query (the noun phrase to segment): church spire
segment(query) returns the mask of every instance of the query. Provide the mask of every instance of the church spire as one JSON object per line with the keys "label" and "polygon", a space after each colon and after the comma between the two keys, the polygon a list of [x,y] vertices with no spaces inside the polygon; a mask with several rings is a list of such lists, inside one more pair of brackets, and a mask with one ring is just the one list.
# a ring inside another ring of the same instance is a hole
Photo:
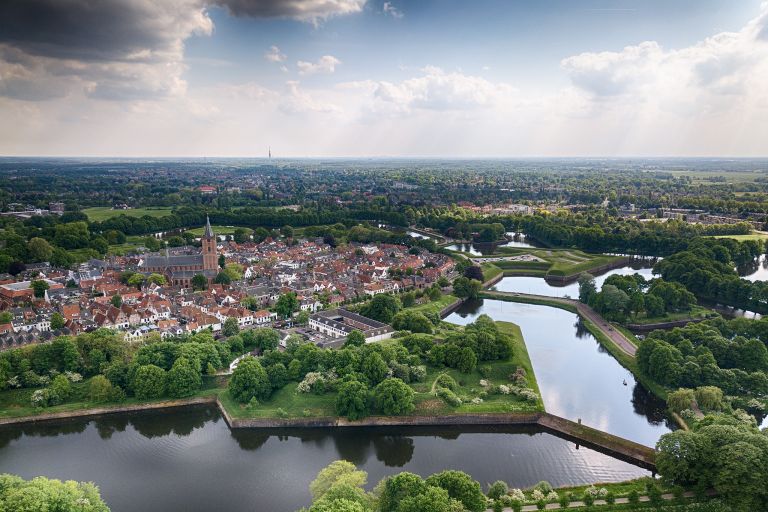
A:
{"label": "church spire", "polygon": [[207,215],[206,220],[206,224],[205,228],[204,237],[210,239],[215,237],[213,230],[210,223],[209,217]]}

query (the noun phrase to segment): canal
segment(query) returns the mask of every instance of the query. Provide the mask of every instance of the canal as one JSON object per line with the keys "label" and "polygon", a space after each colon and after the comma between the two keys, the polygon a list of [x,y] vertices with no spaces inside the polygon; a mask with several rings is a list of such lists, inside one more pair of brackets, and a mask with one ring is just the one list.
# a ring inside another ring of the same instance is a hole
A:
{"label": "canal", "polygon": [[334,460],[345,458],[369,473],[368,490],[386,476],[406,470],[425,476],[446,469],[465,470],[484,485],[502,478],[514,487],[527,487],[545,479],[555,485],[618,481],[648,475],[648,471],[533,428],[419,428],[330,430],[326,429],[248,430],[231,431],[215,408],[199,408],[181,412],[117,415],[91,420],[73,420],[62,423],[0,429],[0,472],[10,472],[29,479],[38,475],[96,483],[113,512],[165,512],[169,511],[208,512],[213,510],[289,512],[311,503],[308,486],[319,470]]}
{"label": "canal", "polygon": [[574,421],[581,419],[584,424],[653,447],[662,434],[669,431],[672,424],[667,417],[665,403],[653,395],[636,381],[632,373],[623,367],[603,348],[586,328],[578,315],[561,309],[544,306],[485,299],[465,302],[458,310],[447,317],[446,321],[461,324],[472,323],[480,314],[486,314],[495,320],[514,322],[520,326],[524,337],[547,411]]}
{"label": "canal", "polygon": [[[495,290],[506,292],[528,293],[556,297],[568,297],[577,299],[579,294],[578,282],[574,281],[567,283],[550,282],[541,277],[512,276],[503,278],[491,288]],[[653,261],[649,260],[638,259],[628,265],[610,270],[595,276],[595,283],[598,290],[610,275],[631,275],[636,273],[641,275],[647,280],[654,278],[652,273]]]}

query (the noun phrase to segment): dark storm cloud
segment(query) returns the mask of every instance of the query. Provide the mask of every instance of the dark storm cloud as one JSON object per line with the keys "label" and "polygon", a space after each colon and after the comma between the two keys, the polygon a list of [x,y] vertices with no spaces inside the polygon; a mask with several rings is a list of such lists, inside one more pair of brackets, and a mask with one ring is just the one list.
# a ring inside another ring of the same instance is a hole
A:
{"label": "dark storm cloud", "polygon": [[335,16],[360,12],[367,0],[213,0],[216,4],[226,7],[234,16],[246,16],[263,18],[274,17],[292,18],[307,21],[315,21]]}
{"label": "dark storm cloud", "polygon": [[169,43],[168,35],[158,32],[152,17],[155,13],[150,2],[133,2],[114,0],[1,0],[0,5],[0,43],[5,43],[21,49],[30,54],[63,59],[86,60],[119,60],[148,48],[152,49],[163,48]]}

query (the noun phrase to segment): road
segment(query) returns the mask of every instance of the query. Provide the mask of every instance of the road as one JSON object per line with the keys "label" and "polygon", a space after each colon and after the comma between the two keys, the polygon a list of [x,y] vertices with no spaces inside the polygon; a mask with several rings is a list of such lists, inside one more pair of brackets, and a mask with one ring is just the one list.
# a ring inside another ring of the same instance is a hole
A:
{"label": "road", "polygon": [[485,293],[491,295],[523,298],[524,299],[543,300],[565,304],[575,307],[580,315],[589,320],[622,351],[628,355],[634,357],[638,348],[620,331],[611,326],[602,316],[587,305],[573,299],[523,293],[510,292],[490,291],[486,290]]}

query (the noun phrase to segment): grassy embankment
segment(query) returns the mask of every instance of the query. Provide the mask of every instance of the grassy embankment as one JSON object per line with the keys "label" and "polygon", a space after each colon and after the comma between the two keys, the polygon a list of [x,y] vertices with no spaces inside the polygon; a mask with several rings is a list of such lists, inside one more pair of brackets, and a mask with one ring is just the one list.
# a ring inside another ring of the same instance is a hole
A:
{"label": "grassy embankment", "polygon": [[[118,407],[165,402],[173,399],[166,397],[150,400],[140,400],[134,397],[129,397],[121,402],[96,402],[89,399],[89,378],[80,382],[71,384],[72,390],[71,396],[64,403],[54,406],[42,408],[31,406],[31,396],[38,388],[11,389],[0,392],[0,418],[15,418],[86,410],[90,409]],[[222,390],[216,378],[204,376],[202,388],[190,398],[214,396]]]}
{"label": "grassy embankment", "polygon": [[520,275],[539,277],[564,278],[575,277],[584,272],[588,272],[601,267],[614,264],[622,259],[622,257],[599,254],[591,254],[572,249],[542,249],[499,247],[495,254],[472,258],[495,258],[509,256],[522,256],[527,255],[535,257],[534,261],[507,260],[495,261],[485,264],[495,266],[509,276]]}
{"label": "grassy embankment", "polygon": [[172,209],[171,207],[158,207],[136,208],[125,210],[115,210],[110,207],[93,207],[84,209],[81,211],[87,215],[89,220],[93,222],[99,222],[122,215],[133,217],[139,217],[148,216],[157,218],[169,215]]}
{"label": "grassy embankment", "polygon": [[[520,328],[514,324],[505,322],[497,322],[498,328],[511,336],[513,345],[513,356],[507,361],[482,362],[477,366],[489,366],[491,370],[487,377],[483,377],[477,369],[467,375],[452,369],[429,367],[425,381],[409,384],[415,391],[415,409],[411,415],[446,415],[480,413],[536,412],[544,410],[540,399],[537,403],[527,402],[513,395],[490,394],[479,404],[470,403],[471,399],[479,396],[483,389],[480,385],[480,380],[485,378],[495,385],[509,383],[508,376],[520,366],[526,370],[529,387],[540,393]],[[331,392],[320,395],[309,393],[298,393],[296,382],[291,382],[273,394],[271,398],[253,409],[238,403],[225,391],[219,395],[220,402],[233,419],[250,418],[326,418],[336,416],[335,410],[336,392]],[[442,374],[448,374],[460,385],[455,392],[465,402],[457,407],[450,407],[433,393],[435,379]],[[388,343],[398,343],[395,339]]]}

